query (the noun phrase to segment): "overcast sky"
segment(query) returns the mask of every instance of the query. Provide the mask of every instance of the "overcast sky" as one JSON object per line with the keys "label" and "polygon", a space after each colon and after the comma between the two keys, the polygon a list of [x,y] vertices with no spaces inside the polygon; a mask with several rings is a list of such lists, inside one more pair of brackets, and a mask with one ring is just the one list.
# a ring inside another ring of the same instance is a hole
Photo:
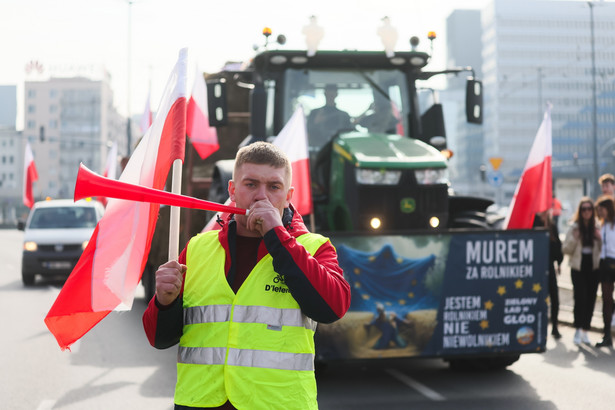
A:
{"label": "overcast sky", "polygon": [[[229,2],[202,0],[134,0],[130,6],[128,0],[0,0],[0,85],[18,85],[20,117],[24,80],[43,78],[52,71],[61,75],[76,69],[86,73],[93,67],[104,67],[111,74],[116,106],[123,115],[128,109],[128,97],[130,88],[130,110],[133,115],[142,113],[150,84],[152,109],[156,109],[167,78],[181,48],[188,46],[192,65],[197,63],[203,71],[215,72],[227,61],[245,60],[253,54],[253,45],[263,41],[260,33],[265,26],[272,27],[274,37],[282,33],[289,39],[285,48],[305,49],[302,27],[309,23],[309,16],[315,15],[325,32],[320,49],[344,49],[381,50],[382,46],[376,32],[383,16],[389,16],[399,35],[397,50],[409,50],[409,38],[413,35],[420,36],[424,49],[428,50],[427,31],[435,30],[439,38],[435,44],[435,55],[430,68],[444,68],[445,40],[445,20],[454,8],[481,9],[489,0],[406,0],[360,0],[356,1],[314,0],[303,2],[272,0],[261,2],[250,0],[237,0]],[[37,60],[43,67],[43,74],[25,72],[26,63]],[[129,21],[131,28],[131,81],[128,87]],[[195,70],[189,67],[189,82]],[[22,127],[22,119],[18,118],[18,128]]]}

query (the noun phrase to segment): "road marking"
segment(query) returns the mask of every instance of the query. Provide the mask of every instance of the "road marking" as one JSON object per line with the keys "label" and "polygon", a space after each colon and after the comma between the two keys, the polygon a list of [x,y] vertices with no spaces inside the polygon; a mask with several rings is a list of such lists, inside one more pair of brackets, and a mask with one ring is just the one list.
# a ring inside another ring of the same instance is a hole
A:
{"label": "road marking", "polygon": [[419,392],[424,396],[434,401],[444,401],[447,399],[445,397],[433,390],[419,382],[395,369],[386,369],[386,372],[403,383]]}
{"label": "road marking", "polygon": [[37,410],[52,410],[56,402],[55,400],[43,400],[36,409]]}

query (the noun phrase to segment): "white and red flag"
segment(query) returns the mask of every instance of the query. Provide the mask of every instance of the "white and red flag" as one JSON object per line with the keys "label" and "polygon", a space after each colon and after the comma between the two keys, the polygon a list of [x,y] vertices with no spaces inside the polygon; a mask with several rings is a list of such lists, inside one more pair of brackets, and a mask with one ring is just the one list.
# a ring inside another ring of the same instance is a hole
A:
{"label": "white and red flag", "polygon": [[209,117],[207,101],[207,90],[205,80],[203,74],[197,67],[196,74],[192,91],[187,110],[186,130],[191,142],[201,159],[205,159],[219,149],[219,145],[216,128],[209,125]]}
{"label": "white and red flag", "polygon": [[292,167],[292,182],[291,184],[294,188],[292,203],[301,215],[307,215],[312,214],[313,206],[311,191],[311,181],[309,165],[308,145],[305,118],[302,107],[299,107],[278,135],[272,142],[283,150],[290,159]]}
{"label": "white and red flag", "polygon": [[144,110],[141,116],[140,121],[140,127],[141,135],[145,135],[145,134],[152,124],[153,122],[153,117],[150,106],[150,92],[148,89],[148,93]]}
{"label": "white and red flag", "polygon": [[551,166],[552,154],[552,136],[551,108],[549,104],[532,146],[522,175],[510,205],[504,225],[506,229],[532,229],[534,218],[536,213],[545,211],[551,208],[552,200],[552,170]]}
{"label": "white and red flag", "polygon": [[[47,315],[45,323],[63,350],[79,339],[113,310],[128,309],[132,306],[133,298],[148,256],[160,205],[147,202],[137,202],[115,199],[110,199],[103,217],[99,222],[85,250]],[[163,190],[172,162],[177,159],[183,160],[185,147],[186,93],[186,68],[187,50],[183,49],[167,83],[155,120],[136,148],[120,177],[120,181]]]}
{"label": "white and red flag", "polygon": [[24,166],[23,200],[23,204],[30,208],[34,205],[33,188],[33,182],[38,181],[38,175],[34,160],[33,153],[31,147],[28,142],[25,149]]}

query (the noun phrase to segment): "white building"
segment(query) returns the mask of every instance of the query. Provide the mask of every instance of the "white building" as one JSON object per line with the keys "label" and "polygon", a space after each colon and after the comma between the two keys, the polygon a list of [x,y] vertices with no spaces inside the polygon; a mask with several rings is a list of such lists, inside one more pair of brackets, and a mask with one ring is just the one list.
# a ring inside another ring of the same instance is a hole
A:
{"label": "white building", "polygon": [[81,77],[74,78],[54,78],[44,81],[26,81],[24,88],[24,136],[31,144],[39,176],[33,190],[35,199],[41,199],[46,197],[59,198],[73,198],[74,186],[80,162],[99,174],[103,172],[108,152],[113,142],[118,142],[119,155],[125,155],[126,145],[126,122],[117,112],[113,104],[113,93],[106,77],[101,80],[93,80]]}
{"label": "white building", "polygon": [[18,219],[24,215],[20,214],[26,209],[22,204],[23,154],[22,140],[23,140],[21,132],[16,131],[14,127],[2,127],[0,130],[0,226],[5,225],[10,225],[14,226]]}
{"label": "white building", "polygon": [[[595,177],[593,154],[594,146],[599,153],[598,174],[615,171],[615,160],[611,154],[615,143],[615,2],[593,2],[593,26],[591,22],[592,10],[585,1],[494,0],[481,11],[482,43],[482,66],[485,100],[481,163],[486,165],[488,173],[493,171],[490,158],[502,158],[500,170],[504,183],[495,196],[502,205],[509,204],[522,172],[548,101],[552,104],[553,141],[553,179],[579,178],[585,182],[585,193],[590,194]],[[593,84],[596,84],[597,142],[593,138]],[[452,38],[464,34],[463,24],[446,34]],[[476,158],[457,158],[460,162],[475,165]],[[595,57],[596,81],[592,75],[592,57]],[[449,63],[460,58],[449,55]],[[596,46],[592,54],[592,37]]]}

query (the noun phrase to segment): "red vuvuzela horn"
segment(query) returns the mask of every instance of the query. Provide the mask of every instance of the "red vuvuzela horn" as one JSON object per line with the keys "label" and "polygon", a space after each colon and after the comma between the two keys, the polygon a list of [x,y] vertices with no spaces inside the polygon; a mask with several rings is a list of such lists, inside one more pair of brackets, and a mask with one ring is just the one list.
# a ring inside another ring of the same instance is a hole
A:
{"label": "red vuvuzela horn", "polygon": [[173,206],[221,212],[227,212],[235,214],[247,214],[247,210],[178,194],[128,183],[117,180],[106,178],[97,174],[90,170],[81,163],[75,185],[74,201],[88,197],[105,197],[143,202],[155,203]]}

